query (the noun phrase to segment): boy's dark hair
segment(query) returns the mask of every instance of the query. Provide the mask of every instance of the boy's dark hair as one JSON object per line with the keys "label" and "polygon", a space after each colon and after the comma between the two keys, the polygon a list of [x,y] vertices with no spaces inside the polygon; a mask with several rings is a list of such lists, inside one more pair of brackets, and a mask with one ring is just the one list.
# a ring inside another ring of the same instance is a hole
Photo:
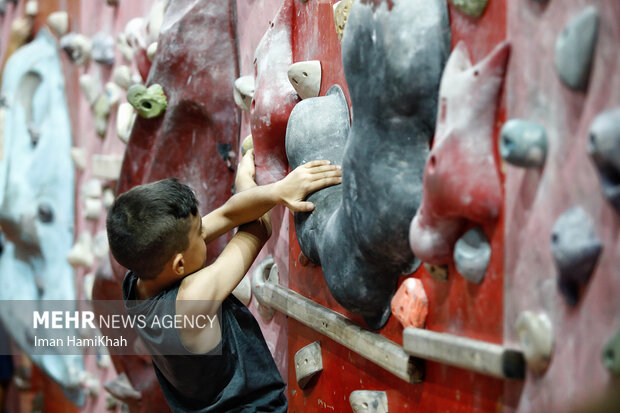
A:
{"label": "boy's dark hair", "polygon": [[170,178],[134,187],[118,197],[110,209],[106,221],[107,233],[111,251],[114,257],[120,264],[129,269],[142,279],[154,279],[162,270],[166,262],[175,254],[189,248],[189,234],[192,223],[191,217],[198,215],[198,202],[191,188],[174,178]]}

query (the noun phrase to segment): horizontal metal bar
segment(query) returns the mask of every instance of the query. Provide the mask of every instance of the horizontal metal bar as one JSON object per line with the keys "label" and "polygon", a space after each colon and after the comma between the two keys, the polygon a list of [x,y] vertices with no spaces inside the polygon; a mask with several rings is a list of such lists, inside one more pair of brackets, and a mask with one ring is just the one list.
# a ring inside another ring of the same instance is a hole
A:
{"label": "horizontal metal bar", "polygon": [[517,350],[507,348],[499,345],[449,334],[414,328],[405,328],[403,343],[404,350],[410,355],[466,369],[504,379],[523,379],[525,375],[525,361],[522,353]]}
{"label": "horizontal metal bar", "polygon": [[404,380],[411,383],[416,383],[422,381],[423,367],[420,362],[407,354],[402,347],[390,340],[380,335],[364,329],[358,326],[342,315],[328,308],[322,306],[290,289],[280,286],[277,282],[277,265],[273,263],[273,259],[268,258],[255,269],[252,279],[252,287],[254,295],[262,305],[281,312],[328,337]]}

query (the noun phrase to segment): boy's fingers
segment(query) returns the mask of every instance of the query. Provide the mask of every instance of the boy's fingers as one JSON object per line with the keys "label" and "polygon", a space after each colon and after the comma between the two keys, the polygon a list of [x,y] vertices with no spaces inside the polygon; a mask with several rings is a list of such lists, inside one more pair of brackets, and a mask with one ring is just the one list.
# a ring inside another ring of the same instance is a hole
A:
{"label": "boy's fingers", "polygon": [[311,202],[306,201],[304,202],[298,202],[293,205],[292,205],[291,209],[295,212],[308,212],[313,210],[315,205]]}
{"label": "boy's fingers", "polygon": [[317,180],[312,183],[311,188],[311,192],[313,192],[326,187],[339,184],[342,183],[342,177],[340,176],[336,176],[334,177],[330,177]]}
{"label": "boy's fingers", "polygon": [[323,165],[317,166],[310,168],[309,172],[313,174],[330,171],[341,171],[341,167],[337,165],[327,164],[329,165]]}
{"label": "boy's fingers", "polygon": [[329,165],[331,162],[327,160],[313,160],[315,161],[306,162],[308,163],[304,164],[304,167],[308,168],[312,168],[318,166],[325,165]]}
{"label": "boy's fingers", "polygon": [[335,178],[342,177],[342,175],[341,170],[333,170],[335,171],[320,172],[322,173],[315,174],[312,176],[312,180],[315,181],[331,178]]}

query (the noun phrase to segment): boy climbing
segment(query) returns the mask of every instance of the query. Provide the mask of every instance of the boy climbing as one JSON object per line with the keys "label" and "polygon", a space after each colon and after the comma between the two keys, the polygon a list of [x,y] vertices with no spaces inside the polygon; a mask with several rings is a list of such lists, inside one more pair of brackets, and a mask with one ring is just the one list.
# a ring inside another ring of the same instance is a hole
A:
{"label": "boy climbing", "polygon": [[[173,178],[135,187],[119,196],[111,208],[107,220],[107,228],[111,251],[117,261],[128,269],[123,284],[123,294],[129,315],[144,314],[147,320],[168,315],[218,317],[214,328],[138,329],[139,333],[150,351],[156,373],[164,394],[173,412],[286,412],[287,408],[283,382],[256,321],[247,308],[230,294],[247,272],[271,233],[268,211],[278,204],[284,205],[293,211],[311,211],[314,206],[304,200],[309,194],[327,186],[342,183],[341,168],[326,161],[312,161],[297,168],[281,181],[258,187],[254,180],[255,169],[253,151],[249,150],[241,160],[235,182],[237,193],[219,208],[200,218],[196,197],[190,188]],[[240,228],[213,264],[205,267],[206,244],[236,227]]]}

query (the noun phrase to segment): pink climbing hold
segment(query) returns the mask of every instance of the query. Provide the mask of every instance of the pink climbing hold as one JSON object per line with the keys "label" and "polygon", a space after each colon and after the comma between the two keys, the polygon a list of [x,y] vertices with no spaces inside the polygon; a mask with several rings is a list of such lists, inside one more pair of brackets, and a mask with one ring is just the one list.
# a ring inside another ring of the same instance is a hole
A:
{"label": "pink climbing hold", "polygon": [[482,224],[495,222],[500,214],[503,200],[500,179],[493,151],[493,132],[500,95],[510,51],[510,43],[502,42],[483,60],[472,66],[465,44],[460,41],[449,58],[441,81],[438,116],[434,145],[425,168],[423,199],[422,204],[411,224],[409,238],[411,249],[422,261],[437,265],[449,264],[452,260],[453,246],[469,222]]}
{"label": "pink climbing hold", "polygon": [[425,324],[428,313],[428,299],[421,281],[415,278],[407,278],[400,286],[393,298],[391,304],[392,312],[404,327],[408,327],[423,328]]}
{"label": "pink climbing hold", "polygon": [[285,0],[281,8],[257,47],[254,57],[255,92],[251,107],[251,131],[253,138],[257,171],[256,181],[261,185],[274,182],[286,176],[288,169],[288,163],[285,151],[285,136],[289,116],[293,108],[300,99],[289,81],[287,73],[289,66],[293,63],[292,46],[292,25],[294,14],[294,5],[292,0]]}

